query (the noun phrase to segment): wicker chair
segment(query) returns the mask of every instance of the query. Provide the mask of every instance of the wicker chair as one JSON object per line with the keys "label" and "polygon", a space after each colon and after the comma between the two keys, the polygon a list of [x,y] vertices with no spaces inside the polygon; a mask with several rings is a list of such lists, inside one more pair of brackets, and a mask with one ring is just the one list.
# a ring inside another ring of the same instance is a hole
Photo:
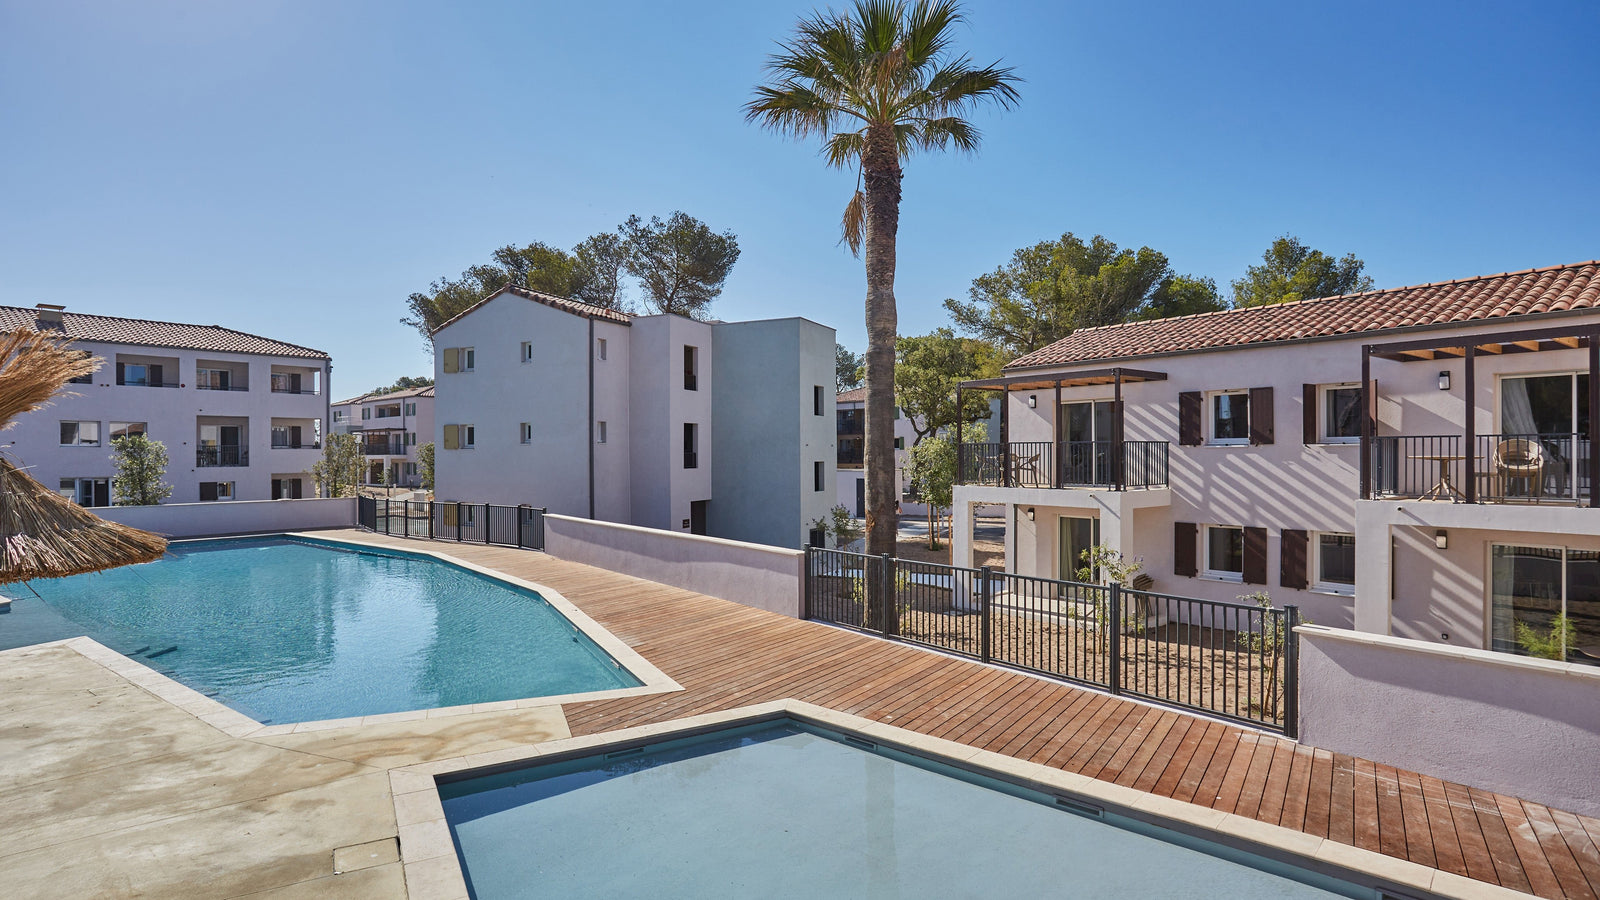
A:
{"label": "wicker chair", "polygon": [[1502,486],[1502,493],[1509,495],[1509,481],[1520,479],[1528,483],[1524,496],[1542,496],[1545,464],[1545,454],[1542,446],[1537,440],[1529,438],[1508,438],[1497,442],[1493,462]]}

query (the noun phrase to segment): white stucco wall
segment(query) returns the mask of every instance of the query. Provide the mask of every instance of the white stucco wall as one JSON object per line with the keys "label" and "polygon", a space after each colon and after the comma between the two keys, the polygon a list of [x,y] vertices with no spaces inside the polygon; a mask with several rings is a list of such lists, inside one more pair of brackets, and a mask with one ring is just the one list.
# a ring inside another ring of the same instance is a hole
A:
{"label": "white stucco wall", "polygon": [[205,537],[221,535],[280,532],[355,526],[357,522],[357,502],[355,498],[272,500],[165,504],[153,506],[122,506],[95,509],[95,513],[105,519],[173,538]]}
{"label": "white stucco wall", "polygon": [[1300,632],[1300,739],[1303,743],[1593,816],[1600,812],[1600,668],[1541,660],[1357,632],[1303,625]]}
{"label": "white stucco wall", "polygon": [[545,550],[553,556],[669,585],[798,618],[805,553],[764,545],[548,514],[545,520]]}
{"label": "white stucco wall", "polygon": [[[630,403],[633,524],[685,532],[684,521],[690,518],[692,501],[713,499],[713,470],[716,461],[712,438],[717,369],[711,325],[677,316],[659,315],[636,317],[631,330],[629,354],[632,375],[627,394]],[[684,423],[698,425],[697,467],[684,468]],[[697,365],[696,390],[685,388],[684,347],[696,347]]]}
{"label": "white stucco wall", "polygon": [[[327,362],[319,359],[185,350],[82,341],[72,346],[105,360],[90,384],[68,384],[49,407],[20,416],[5,435],[13,459],[27,467],[30,475],[54,490],[63,478],[110,478],[114,473],[108,434],[111,422],[146,422],[149,437],[166,445],[170,462],[164,479],[173,486],[172,503],[198,502],[200,482],[233,482],[236,500],[271,500],[271,479],[279,475],[303,478],[303,496],[315,496],[310,470],[321,455],[318,449],[272,448],[271,427],[275,418],[303,426],[303,443],[313,443],[316,421],[326,427],[329,400]],[[198,466],[198,422],[203,417],[244,425],[242,440],[248,466]],[[118,354],[164,360],[163,380],[181,385],[167,388],[115,384]],[[200,359],[242,371],[247,390],[198,390],[194,382]],[[96,421],[100,428],[100,446],[60,446],[60,423],[65,420]],[[274,365],[307,373],[303,390],[316,385],[318,393],[274,393],[269,389]]]}

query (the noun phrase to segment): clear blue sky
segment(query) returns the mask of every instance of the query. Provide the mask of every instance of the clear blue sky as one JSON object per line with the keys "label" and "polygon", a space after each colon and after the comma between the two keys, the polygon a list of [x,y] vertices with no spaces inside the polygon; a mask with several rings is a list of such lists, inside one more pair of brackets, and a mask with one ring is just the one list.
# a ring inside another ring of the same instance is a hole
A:
{"label": "clear blue sky", "polygon": [[[846,345],[862,346],[862,265],[836,244],[838,219],[854,177],[824,168],[814,146],[793,144],[745,124],[739,112],[768,52],[808,3],[481,3],[0,0],[0,304],[63,303],[78,311],[215,323],[323,348],[335,356],[334,393],[349,394],[432,368],[417,335],[397,323],[407,294],[486,257],[495,246],[541,240],[566,247],[627,217],[683,210],[738,235],[744,253],[713,313],[726,319],[804,315],[836,327]],[[1166,252],[1177,271],[1232,280],[1284,231],[1328,252],[1360,254],[1381,287],[1600,258],[1595,162],[1600,161],[1600,3],[1391,2],[1206,4],[1186,2],[972,4],[960,39],[980,63],[1003,57],[1026,81],[1019,110],[977,116],[987,140],[979,157],[913,158],[904,183],[898,292],[902,334],[945,324],[940,304],[1018,248],[1069,230]]]}

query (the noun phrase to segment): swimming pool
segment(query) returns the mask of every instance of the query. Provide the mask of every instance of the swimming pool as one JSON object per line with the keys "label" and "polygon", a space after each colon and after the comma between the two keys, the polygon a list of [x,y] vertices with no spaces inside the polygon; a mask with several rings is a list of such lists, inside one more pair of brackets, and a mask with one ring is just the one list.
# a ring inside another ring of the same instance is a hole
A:
{"label": "swimming pool", "polygon": [[534,763],[492,775],[442,776],[437,792],[470,892],[478,900],[561,896],[688,898],[716,896],[847,897],[1085,897],[1376,898],[1376,890],[1112,813],[1091,803],[1036,791],[790,718],[547,763]]}
{"label": "swimming pool", "polygon": [[264,538],[173,543],[162,561],[92,574],[31,582],[40,599],[80,632],[263,723],[289,723],[634,687],[643,683],[536,592],[424,555],[279,536]]}

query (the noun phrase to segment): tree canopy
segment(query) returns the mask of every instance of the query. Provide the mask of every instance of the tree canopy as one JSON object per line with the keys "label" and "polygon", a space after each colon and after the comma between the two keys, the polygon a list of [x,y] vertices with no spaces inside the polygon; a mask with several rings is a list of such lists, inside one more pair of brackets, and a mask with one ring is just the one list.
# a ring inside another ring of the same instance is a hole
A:
{"label": "tree canopy", "polygon": [[697,318],[702,317],[710,303],[719,295],[740,253],[736,235],[732,231],[714,232],[704,223],[678,210],[665,221],[653,216],[647,224],[637,216],[631,216],[619,230],[628,248],[625,266],[628,273],[638,280],[649,304],[657,313],[671,313]]}
{"label": "tree canopy", "polygon": [[1283,235],[1275,240],[1264,254],[1262,264],[1250,266],[1243,277],[1232,282],[1234,307],[1249,307],[1368,291],[1374,287],[1373,280],[1364,274],[1365,262],[1350,252],[1340,259],[1309,247],[1292,235]]}
{"label": "tree canopy", "polygon": [[861,386],[863,382],[863,375],[862,370],[864,363],[863,357],[846,348],[843,344],[836,343],[836,390],[841,393]]}
{"label": "tree canopy", "polygon": [[393,384],[375,389],[370,394],[378,395],[434,385],[434,380],[428,376],[401,376]]}
{"label": "tree canopy", "polygon": [[1099,234],[1086,242],[1069,231],[1059,238],[1016,250],[1008,263],[973,280],[966,303],[950,298],[943,303],[958,327],[1017,356],[1048,345],[1078,328],[1121,323],[1136,318],[1156,318],[1225,308],[1211,279],[1176,274],[1165,255],[1148,247],[1122,248]]}
{"label": "tree canopy", "polygon": [[418,329],[426,342],[437,327],[505,286],[515,286],[620,311],[629,311],[624,273],[637,279],[649,305],[656,311],[698,316],[720,292],[739,253],[736,236],[729,230],[717,235],[700,220],[679,211],[664,222],[655,216],[647,224],[634,215],[615,230],[590,235],[569,251],[538,241],[519,247],[507,244],[492,252],[490,262],[469,267],[456,278],[438,278],[424,291],[412,293],[407,299],[408,314],[400,322]]}
{"label": "tree canopy", "polygon": [[953,427],[958,420],[967,425],[987,418],[990,411],[988,394],[973,392],[965,396],[959,409],[956,403],[956,387],[962,381],[997,375],[1004,360],[995,348],[976,339],[958,337],[950,328],[940,328],[925,336],[899,337],[896,348],[895,387],[896,401],[911,423],[915,433],[914,446],[945,428]]}

